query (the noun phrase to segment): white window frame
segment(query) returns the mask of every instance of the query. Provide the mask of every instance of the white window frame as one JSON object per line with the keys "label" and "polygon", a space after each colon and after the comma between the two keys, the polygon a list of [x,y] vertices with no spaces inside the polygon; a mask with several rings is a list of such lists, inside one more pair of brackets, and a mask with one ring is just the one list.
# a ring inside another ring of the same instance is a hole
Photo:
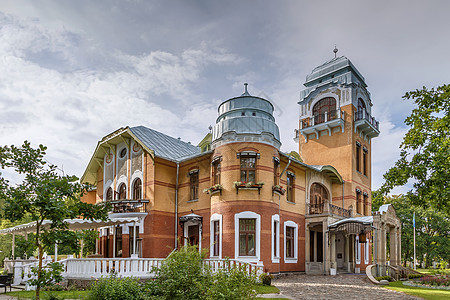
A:
{"label": "white window frame", "polygon": [[[259,214],[249,211],[246,211],[235,214],[235,258],[245,262],[254,263],[258,263],[260,259],[260,240],[261,222],[261,218]],[[256,252],[255,250],[256,256],[239,256],[239,219],[256,219],[255,230],[255,242]]]}
{"label": "white window frame", "polygon": [[365,253],[365,258],[364,260],[365,264],[369,264],[369,251],[370,247],[369,246],[369,239],[366,240],[368,241],[364,244],[365,246],[365,250],[364,255]]}
{"label": "white window frame", "polygon": [[[272,240],[271,245],[272,263],[280,263],[280,218],[278,214],[276,214],[271,216],[271,234],[272,232],[271,239]],[[274,253],[274,237],[273,239],[274,233],[274,229],[275,231],[274,225],[275,221],[277,223],[276,234],[277,238],[276,243],[276,253]]]}
{"label": "white window frame", "polygon": [[[284,222],[284,259],[285,263],[297,263],[298,261],[298,224],[292,221],[288,221]],[[286,257],[286,241],[287,243],[286,236],[286,228],[289,227],[293,227],[294,229],[294,257]]]}
{"label": "white window frame", "polygon": [[361,262],[361,249],[359,241],[359,237],[360,236],[356,235],[355,243],[356,251],[355,249],[356,258],[355,256],[356,262],[356,264],[360,264]]}
{"label": "white window frame", "polygon": [[[222,223],[223,218],[221,214],[214,213],[210,218],[210,256],[211,257],[222,259]],[[219,256],[217,256],[211,255],[212,252],[213,254],[214,240],[214,229],[213,222],[215,221],[219,221]]]}

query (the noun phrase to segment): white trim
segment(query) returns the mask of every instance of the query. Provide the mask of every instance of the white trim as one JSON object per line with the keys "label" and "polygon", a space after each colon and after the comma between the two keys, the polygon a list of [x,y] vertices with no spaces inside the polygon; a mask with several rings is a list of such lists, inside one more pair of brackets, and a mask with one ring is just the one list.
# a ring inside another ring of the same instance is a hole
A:
{"label": "white trim", "polygon": [[184,223],[184,232],[183,236],[184,240],[184,245],[187,246],[188,228],[189,226],[193,226],[198,225],[199,231],[199,242],[198,246],[199,248],[199,252],[201,252],[202,246],[202,224],[197,222],[188,221]]}
{"label": "white trim", "polygon": [[[239,213],[235,214],[235,258],[246,262],[254,263],[258,263],[260,259],[260,237],[261,223],[261,219],[260,215],[250,211],[246,211]],[[239,219],[256,219],[255,238],[255,242],[256,252],[255,250],[256,256],[239,256]]]}
{"label": "white trim", "polygon": [[365,244],[364,243],[365,251],[364,253],[365,255],[364,263],[366,264],[369,264],[369,240],[368,238]]}
{"label": "white trim", "polygon": [[[298,224],[292,221],[288,221],[284,222],[284,259],[285,263],[297,263],[298,261]],[[294,229],[294,257],[292,258],[286,257],[286,231],[286,227],[293,227]]]}
{"label": "white trim", "polygon": [[[271,253],[272,263],[280,263],[280,218],[278,214],[276,214],[271,216],[271,234],[272,232],[271,239]],[[274,225],[275,221],[277,223],[276,234],[277,239],[276,242],[276,253],[274,253]]]}
{"label": "white trim", "polygon": [[356,254],[355,261],[356,259],[356,264],[360,264],[361,262],[361,246],[359,242],[359,237],[360,236],[356,235],[355,244],[356,249],[355,254]]}
{"label": "white trim", "polygon": [[[210,256],[215,258],[218,257],[220,260],[222,257],[222,215],[220,214],[214,213],[210,218]],[[211,255],[211,253],[213,253],[212,249],[214,249],[214,229],[213,222],[215,221],[219,221],[219,256],[218,256]]]}

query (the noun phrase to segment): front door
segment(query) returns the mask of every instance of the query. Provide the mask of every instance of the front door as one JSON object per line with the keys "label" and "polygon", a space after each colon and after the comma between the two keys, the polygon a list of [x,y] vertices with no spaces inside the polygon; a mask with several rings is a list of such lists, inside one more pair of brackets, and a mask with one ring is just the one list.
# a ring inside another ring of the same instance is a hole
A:
{"label": "front door", "polygon": [[199,226],[198,224],[196,225],[189,225],[188,228],[188,232],[187,241],[189,245],[194,246],[194,245],[198,246],[199,244]]}

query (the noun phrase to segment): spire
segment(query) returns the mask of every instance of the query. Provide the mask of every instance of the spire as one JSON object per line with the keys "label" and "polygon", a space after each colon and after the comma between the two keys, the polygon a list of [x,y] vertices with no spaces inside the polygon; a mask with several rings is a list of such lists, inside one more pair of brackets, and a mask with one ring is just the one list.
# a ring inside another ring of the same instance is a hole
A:
{"label": "spire", "polygon": [[248,92],[247,86],[248,88],[248,83],[244,83],[244,93],[240,96],[251,96]]}
{"label": "spire", "polygon": [[336,45],[335,43],[335,47],[333,51],[335,56],[334,57],[335,59],[338,51],[338,50],[336,46]]}

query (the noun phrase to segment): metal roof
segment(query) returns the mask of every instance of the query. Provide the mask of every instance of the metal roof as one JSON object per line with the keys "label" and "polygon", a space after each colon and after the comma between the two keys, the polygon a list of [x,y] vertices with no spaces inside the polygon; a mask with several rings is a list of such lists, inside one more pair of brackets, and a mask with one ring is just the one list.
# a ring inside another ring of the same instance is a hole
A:
{"label": "metal roof", "polygon": [[356,217],[343,219],[338,221],[334,223],[329,225],[328,228],[336,228],[338,225],[346,223],[360,223],[364,225],[371,225],[373,222],[373,216],[364,216],[362,217]]}
{"label": "metal roof", "polygon": [[181,139],[174,138],[162,133],[143,126],[138,126],[136,127],[131,127],[130,129],[133,134],[143,143],[150,149],[154,151],[155,156],[172,160],[176,161],[183,157],[187,157],[200,154],[201,152],[199,148],[189,143],[179,140]]}

